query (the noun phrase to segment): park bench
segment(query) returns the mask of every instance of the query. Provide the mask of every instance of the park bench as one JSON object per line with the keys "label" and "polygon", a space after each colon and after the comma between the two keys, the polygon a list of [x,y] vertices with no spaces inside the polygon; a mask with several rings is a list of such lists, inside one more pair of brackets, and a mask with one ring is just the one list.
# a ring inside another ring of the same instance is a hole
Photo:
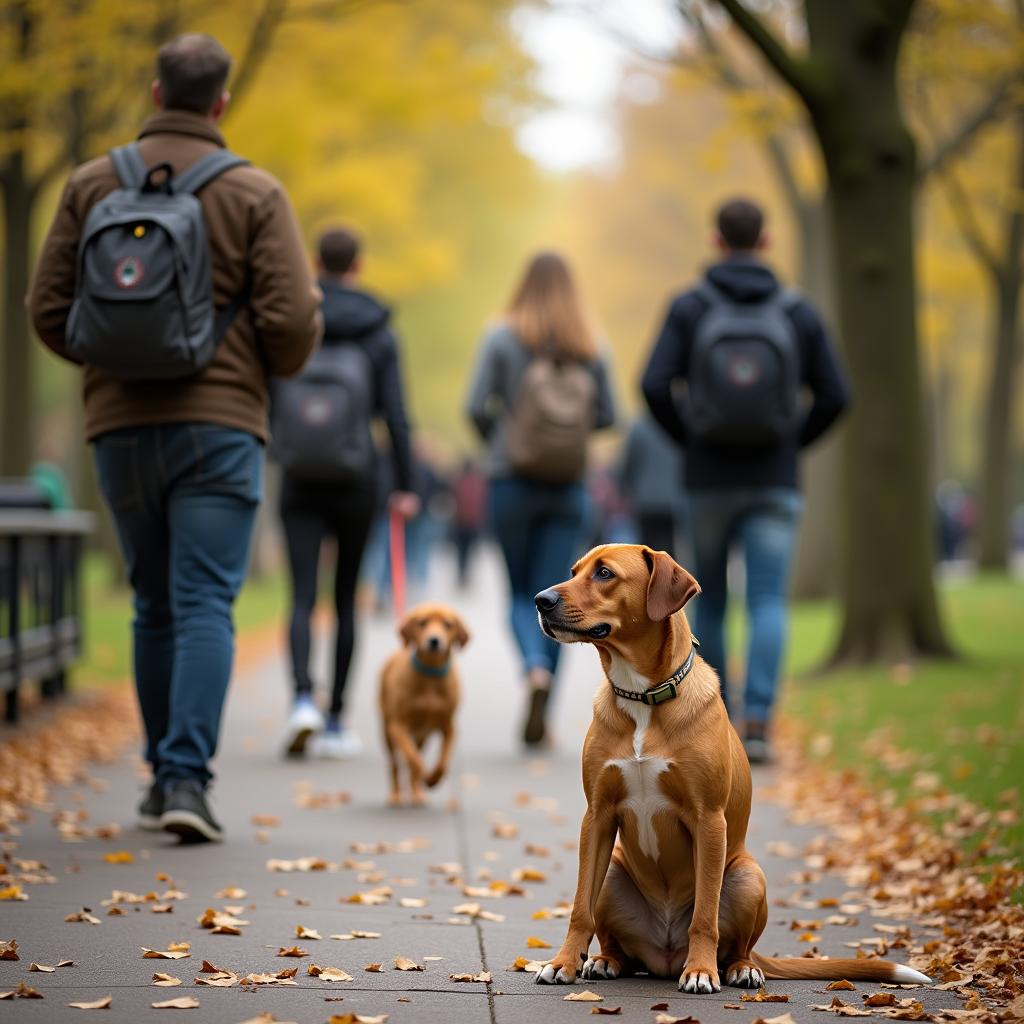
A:
{"label": "park bench", "polygon": [[20,688],[26,681],[38,682],[43,698],[52,698],[64,693],[67,669],[80,655],[82,635],[80,587],[80,569],[84,542],[94,526],[91,513],[24,507],[0,507],[0,690],[4,694],[6,722],[18,721]]}

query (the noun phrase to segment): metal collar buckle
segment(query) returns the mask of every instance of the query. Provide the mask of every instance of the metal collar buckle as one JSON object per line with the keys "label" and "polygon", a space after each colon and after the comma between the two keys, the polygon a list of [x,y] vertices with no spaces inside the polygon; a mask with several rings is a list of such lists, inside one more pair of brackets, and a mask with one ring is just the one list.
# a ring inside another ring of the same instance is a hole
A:
{"label": "metal collar buckle", "polygon": [[673,699],[678,695],[678,686],[691,670],[694,664],[699,643],[696,637],[692,637],[692,644],[690,652],[682,665],[668,679],[657,685],[639,693],[634,691],[624,690],[612,684],[612,688],[615,694],[624,698],[641,702],[649,706],[655,706]]}

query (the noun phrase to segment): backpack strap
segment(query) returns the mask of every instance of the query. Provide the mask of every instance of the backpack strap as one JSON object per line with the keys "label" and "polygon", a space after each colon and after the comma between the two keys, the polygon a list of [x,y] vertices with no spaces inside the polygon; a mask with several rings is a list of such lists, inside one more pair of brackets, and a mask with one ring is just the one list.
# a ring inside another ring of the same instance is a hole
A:
{"label": "backpack strap", "polygon": [[228,305],[216,311],[214,322],[214,337],[217,342],[221,341],[242,309],[248,305],[251,295],[251,283],[247,280],[241,291],[230,301]]}
{"label": "backpack strap", "polygon": [[195,194],[214,179],[234,167],[248,165],[249,161],[225,149],[219,149],[195,162],[184,171],[174,177],[173,184],[174,193],[185,193]]}
{"label": "backpack strap", "polygon": [[120,183],[125,189],[140,189],[144,184],[147,174],[147,168],[139,150],[138,144],[134,142],[111,149],[109,155]]}

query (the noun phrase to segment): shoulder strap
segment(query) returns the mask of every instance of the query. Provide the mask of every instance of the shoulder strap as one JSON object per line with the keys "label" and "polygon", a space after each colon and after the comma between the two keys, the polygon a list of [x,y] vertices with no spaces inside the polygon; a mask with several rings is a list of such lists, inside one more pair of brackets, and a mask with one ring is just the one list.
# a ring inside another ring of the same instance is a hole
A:
{"label": "shoulder strap", "polygon": [[133,142],[112,149],[109,154],[119,181],[124,188],[141,188],[146,178],[147,169],[139,150],[138,144]]}
{"label": "shoulder strap", "polygon": [[184,171],[174,177],[173,184],[174,192],[195,194],[217,177],[233,167],[246,165],[250,162],[225,149],[219,149],[194,163]]}
{"label": "shoulder strap", "polygon": [[214,337],[217,342],[221,341],[242,309],[248,305],[251,295],[251,282],[247,280],[241,292],[234,297],[229,304],[216,312],[214,322]]}

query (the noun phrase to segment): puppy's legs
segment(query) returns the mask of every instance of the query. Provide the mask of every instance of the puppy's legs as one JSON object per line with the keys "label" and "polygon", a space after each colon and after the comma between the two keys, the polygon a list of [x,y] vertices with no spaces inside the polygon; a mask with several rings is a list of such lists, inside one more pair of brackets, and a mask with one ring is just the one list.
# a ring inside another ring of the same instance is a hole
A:
{"label": "puppy's legs", "polygon": [[751,952],[766,925],[767,917],[766,884],[762,869],[748,853],[744,853],[730,865],[723,882],[719,913],[719,962],[723,965],[726,984],[738,987],[757,988],[764,984],[764,974],[750,959]]}
{"label": "puppy's legs", "polygon": [[438,784],[446,774],[449,766],[455,735],[454,723],[449,723],[442,733],[442,744],[437,764],[425,779],[426,786],[431,789]]}
{"label": "puppy's legs", "polygon": [[702,812],[694,823],[687,823],[693,838],[695,881],[695,892],[693,914],[688,935],[687,957],[678,984],[679,991],[695,993],[708,993],[720,991],[720,983],[717,968],[719,937],[719,908],[725,865],[727,829],[724,814],[721,810]]}
{"label": "puppy's legs", "polygon": [[537,974],[535,980],[540,984],[563,983],[568,984],[574,981],[577,973],[587,959],[595,928],[595,908],[607,874],[618,828],[618,822],[614,807],[595,803],[588,806],[584,815],[580,833],[578,882],[567,934],[561,949],[554,959]]}
{"label": "puppy's legs", "polygon": [[[402,755],[406,761],[409,768],[413,802],[423,803],[422,787],[420,783],[423,773],[423,766],[421,754],[413,738],[403,724],[399,722],[391,722],[388,726],[388,737],[390,742]],[[420,793],[417,801],[417,792]]]}
{"label": "puppy's legs", "polygon": [[385,742],[389,761],[390,787],[388,801],[391,806],[401,806],[402,798],[400,787],[400,769],[398,753],[388,731],[385,729]]}

